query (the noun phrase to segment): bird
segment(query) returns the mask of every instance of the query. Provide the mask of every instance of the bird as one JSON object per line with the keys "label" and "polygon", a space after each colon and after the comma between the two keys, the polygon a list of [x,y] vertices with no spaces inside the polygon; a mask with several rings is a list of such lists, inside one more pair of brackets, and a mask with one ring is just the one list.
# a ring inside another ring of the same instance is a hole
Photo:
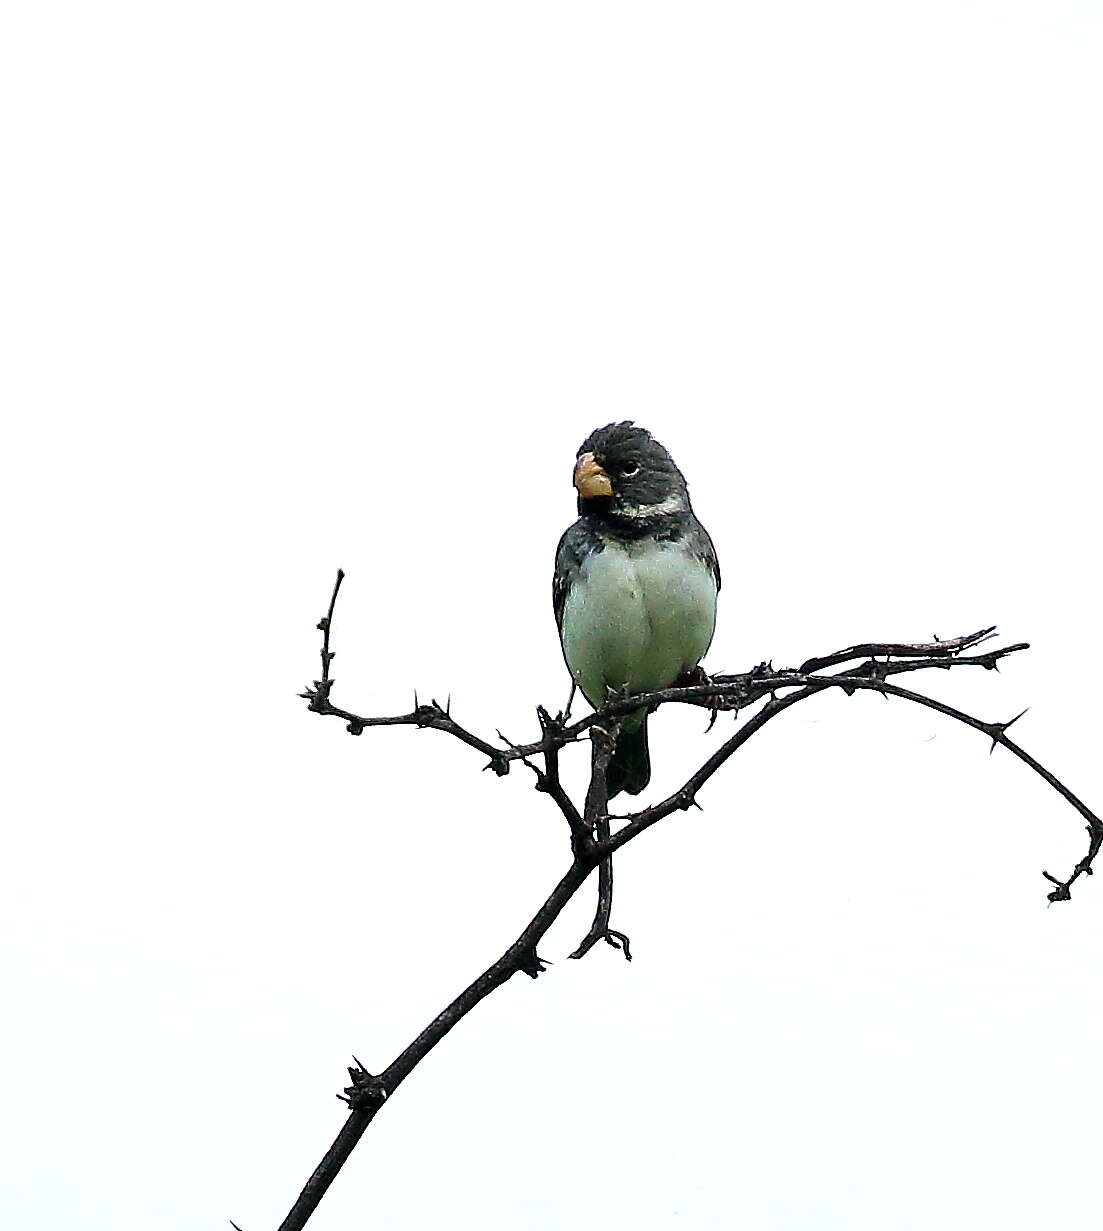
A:
{"label": "bird", "polygon": [[[721,574],[713,541],[693,512],[685,479],[666,449],[647,431],[630,420],[609,424],[592,432],[578,450],[573,472],[579,518],[564,532],[558,544],[553,581],[553,607],[563,654],[574,682],[592,707],[599,710],[610,698],[667,689],[695,669],[712,642]],[[651,772],[647,733],[647,708],[624,716],[606,777],[609,800],[622,792],[637,796],[649,784]]]}

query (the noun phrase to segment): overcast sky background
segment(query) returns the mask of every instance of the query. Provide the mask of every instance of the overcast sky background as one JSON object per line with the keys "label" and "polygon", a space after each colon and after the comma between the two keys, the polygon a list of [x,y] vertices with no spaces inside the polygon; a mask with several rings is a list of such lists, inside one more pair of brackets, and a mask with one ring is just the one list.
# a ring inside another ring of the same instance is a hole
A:
{"label": "overcast sky background", "polygon": [[[995,673],[933,673],[916,684],[989,720],[1031,707],[1014,734],[1098,810],[1103,807],[1098,690],[1103,17],[1092,3],[220,4],[34,4],[9,9],[0,43],[6,442],[5,779],[0,1223],[22,1229],[275,1228],[338,1129],[350,1053],[379,1070],[516,935],[567,864],[566,827],[524,774],[483,775],[479,756],[439,734],[394,728],[353,740],[294,696],[317,672],[320,618],[338,565],[348,573],[334,628],[336,700],[363,713],[397,713],[434,692],[474,729],[530,738],[535,704],[561,705],[567,685],[550,609],[551,558],[575,507],[569,478],[576,447],[594,426],[630,416],[654,431],[681,464],[725,570],[711,669],[791,664],[863,639],[947,637],[992,623],[1033,648]],[[383,1111],[316,1214],[311,1228],[720,1228],[1098,1228],[1103,1071],[1098,1063],[1103,886],[1081,881],[1070,903],[1046,909],[1043,867],[1065,876],[1086,848],[1081,819],[1022,765],[932,712],[864,695],[819,697],[770,724],[700,796],[705,810],[671,818],[619,856],[614,923],[633,937],[633,964],[606,946],[568,963],[593,905],[589,888],[541,946],[548,974],[510,982],[453,1032]],[[675,786],[732,728],[667,708],[653,724],[654,799]]]}

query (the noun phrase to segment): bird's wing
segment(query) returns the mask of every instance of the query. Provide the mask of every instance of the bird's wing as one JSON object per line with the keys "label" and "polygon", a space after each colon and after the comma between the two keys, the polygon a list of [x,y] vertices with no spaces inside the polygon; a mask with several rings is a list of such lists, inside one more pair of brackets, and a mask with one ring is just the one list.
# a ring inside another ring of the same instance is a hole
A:
{"label": "bird's wing", "polygon": [[557,549],[552,592],[553,608],[557,625],[562,633],[563,612],[567,596],[580,571],[583,559],[591,545],[591,535],[580,520],[569,527],[561,538]]}
{"label": "bird's wing", "polygon": [[693,552],[704,564],[713,577],[718,593],[721,587],[721,575],[718,557],[710,536],[701,523],[694,516],[686,538],[687,543]]}

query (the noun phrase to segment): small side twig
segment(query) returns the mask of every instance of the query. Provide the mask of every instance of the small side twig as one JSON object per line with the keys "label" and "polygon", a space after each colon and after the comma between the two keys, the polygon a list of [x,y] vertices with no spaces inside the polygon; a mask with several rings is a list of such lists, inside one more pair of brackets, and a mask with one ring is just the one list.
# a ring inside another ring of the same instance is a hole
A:
{"label": "small side twig", "polygon": [[563,787],[559,771],[559,752],[562,745],[560,741],[563,725],[559,718],[552,718],[544,706],[537,706],[537,715],[542,734],[544,768],[542,772],[526,761],[537,772],[537,789],[550,795],[559,807],[569,826],[573,852],[578,855],[587,853],[593,842],[593,832]]}
{"label": "small side twig", "polygon": [[851,661],[879,656],[939,658],[950,658],[960,653],[963,649],[977,645],[989,639],[995,633],[995,626],[989,626],[971,634],[945,640],[938,640],[928,643],[864,643],[824,656],[807,660],[798,670],[800,674],[811,674],[832,666]]}
{"label": "small side twig", "polygon": [[328,699],[333,683],[330,673],[330,665],[336,653],[330,651],[330,634],[336,601],[345,575],[339,567],[326,615],[321,618],[316,626],[323,634],[321,653],[322,665],[321,680],[314,680],[314,690],[299,695],[311,698],[311,709],[316,709],[315,700],[328,703]]}
{"label": "small side twig", "polygon": [[489,757],[488,767],[501,777],[509,771],[509,760],[525,755],[523,751],[510,757],[503,751],[467,730],[452,718],[449,704],[443,707],[434,698],[429,704],[419,704],[416,695],[414,709],[407,714],[385,717],[365,717],[332,705],[330,698],[333,682],[329,669],[336,652],[329,649],[334,610],[338,594],[345,575],[339,568],[327,613],[315,626],[323,632],[322,661],[322,677],[298,696],[308,701],[308,707],[312,712],[344,719],[350,734],[359,736],[367,727],[405,725],[443,730]]}
{"label": "small side twig", "polygon": [[[591,728],[592,755],[590,784],[585,805],[585,821],[592,831],[599,847],[608,841],[610,834],[607,776],[609,764],[615,748],[618,731],[616,721]],[[598,901],[594,917],[589,930],[569,957],[580,960],[600,939],[623,952],[626,960],[631,961],[630,940],[624,933],[612,929],[610,925],[613,893],[613,874],[612,853],[607,853],[598,866]]]}

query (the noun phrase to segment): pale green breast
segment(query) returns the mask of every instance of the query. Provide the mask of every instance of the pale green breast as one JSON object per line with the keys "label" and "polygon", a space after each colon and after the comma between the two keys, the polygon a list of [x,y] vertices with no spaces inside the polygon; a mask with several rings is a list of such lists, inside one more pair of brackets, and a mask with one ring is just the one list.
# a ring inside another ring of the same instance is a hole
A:
{"label": "pale green breast", "polygon": [[648,538],[628,544],[608,542],[603,550],[587,558],[565,601],[561,632],[566,661],[583,694],[595,708],[603,704],[608,690],[623,688],[636,693],[666,688],[682,673],[696,665],[710,645],[715,625],[716,585],[707,567],[680,543],[664,543]]}

